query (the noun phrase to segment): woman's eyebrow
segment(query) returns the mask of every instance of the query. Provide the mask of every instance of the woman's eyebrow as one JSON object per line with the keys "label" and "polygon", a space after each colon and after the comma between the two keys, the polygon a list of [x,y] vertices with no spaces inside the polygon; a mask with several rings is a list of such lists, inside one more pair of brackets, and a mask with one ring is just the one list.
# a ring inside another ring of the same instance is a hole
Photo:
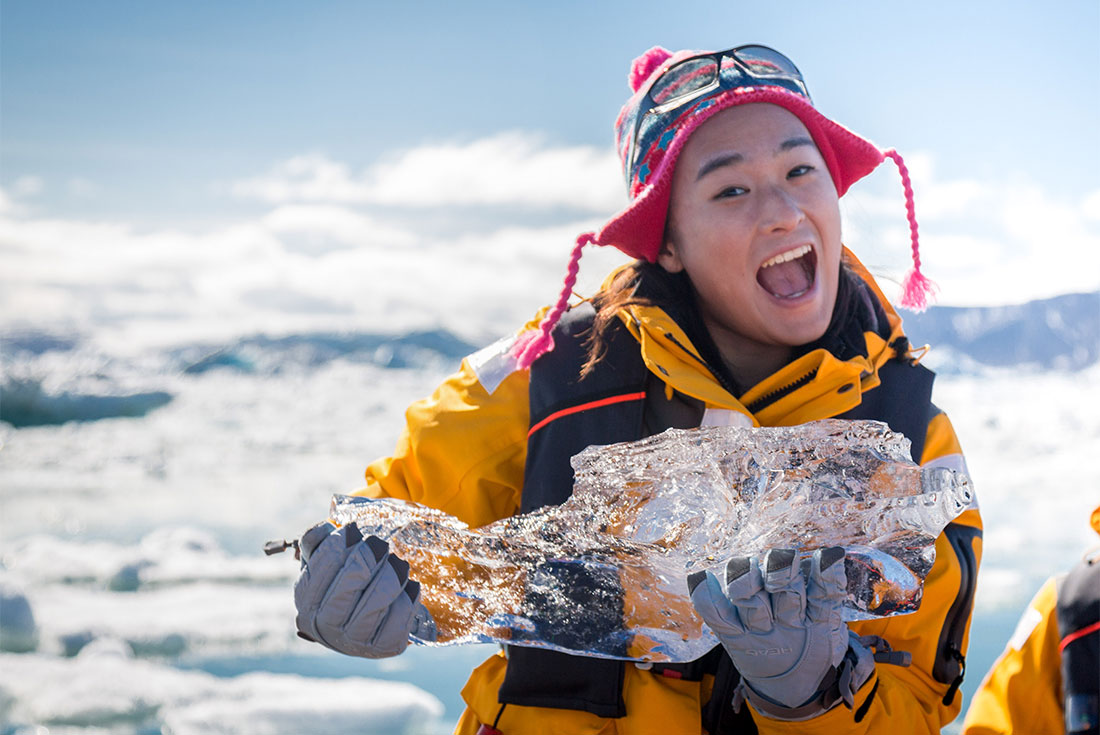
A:
{"label": "woman's eyebrow", "polygon": [[804,136],[789,139],[780,144],[777,150],[777,154],[782,153],[801,146],[807,146],[816,147],[816,145],[811,138]]}
{"label": "woman's eyebrow", "polygon": [[702,178],[716,169],[721,167],[738,163],[744,160],[744,156],[739,153],[727,153],[715,157],[709,160],[701,166],[697,174],[696,181],[702,180]]}
{"label": "woman's eyebrow", "polygon": [[[697,182],[708,174],[717,169],[725,166],[740,163],[745,159],[741,153],[725,153],[717,156],[707,161],[700,167],[696,177]],[[811,138],[804,136],[800,136],[783,141],[776,150],[777,155],[802,146],[817,147]]]}

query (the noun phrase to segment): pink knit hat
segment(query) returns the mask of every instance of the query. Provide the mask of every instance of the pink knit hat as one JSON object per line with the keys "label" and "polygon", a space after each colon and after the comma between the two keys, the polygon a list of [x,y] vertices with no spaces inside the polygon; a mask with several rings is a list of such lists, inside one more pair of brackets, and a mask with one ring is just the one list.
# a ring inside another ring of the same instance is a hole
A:
{"label": "pink knit hat", "polygon": [[709,118],[727,108],[750,103],[771,103],[782,107],[801,119],[825,161],[839,196],[889,157],[896,163],[902,180],[911,235],[913,268],[905,278],[900,306],[918,311],[923,310],[934,287],[920,271],[919,247],[912,191],[907,169],[899,153],[891,149],[883,150],[816,111],[794,66],[775,51],[755,46],[788,63],[796,76],[754,77],[746,66],[730,81],[723,66],[723,80],[685,103],[664,112],[647,97],[657,81],[672,67],[691,58],[705,56],[708,52],[680,51],[674,54],[655,46],[634,61],[628,81],[634,93],[623,107],[616,121],[616,146],[622,160],[631,202],[597,232],[579,235],[573,250],[562,294],[537,328],[522,335],[514,350],[521,367],[525,367],[554,346],[550,333],[565,310],[576,279],[582,249],[586,244],[611,245],[632,257],[655,262],[663,243],[674,169],[679,155],[692,133]]}

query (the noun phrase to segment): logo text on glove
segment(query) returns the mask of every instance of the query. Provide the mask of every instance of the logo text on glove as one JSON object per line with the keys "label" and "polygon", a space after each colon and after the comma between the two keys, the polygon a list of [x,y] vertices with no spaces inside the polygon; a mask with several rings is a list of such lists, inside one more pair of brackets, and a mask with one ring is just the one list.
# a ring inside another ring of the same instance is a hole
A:
{"label": "logo text on glove", "polygon": [[748,649],[744,652],[751,656],[769,656],[789,654],[793,653],[793,649],[790,647],[772,647],[774,648],[756,649]]}

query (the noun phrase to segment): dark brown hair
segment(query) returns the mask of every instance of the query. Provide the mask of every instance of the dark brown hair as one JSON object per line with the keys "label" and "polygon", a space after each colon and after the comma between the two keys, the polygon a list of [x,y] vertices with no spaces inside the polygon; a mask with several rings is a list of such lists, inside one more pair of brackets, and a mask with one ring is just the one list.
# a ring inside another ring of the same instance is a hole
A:
{"label": "dark brown hair", "polygon": [[583,379],[604,356],[607,348],[608,331],[617,319],[619,310],[632,305],[660,306],[666,309],[672,305],[694,303],[691,286],[684,273],[674,274],[666,272],[660,265],[639,259],[620,270],[614,277],[593,299],[596,315],[586,342],[588,356],[580,374]]}

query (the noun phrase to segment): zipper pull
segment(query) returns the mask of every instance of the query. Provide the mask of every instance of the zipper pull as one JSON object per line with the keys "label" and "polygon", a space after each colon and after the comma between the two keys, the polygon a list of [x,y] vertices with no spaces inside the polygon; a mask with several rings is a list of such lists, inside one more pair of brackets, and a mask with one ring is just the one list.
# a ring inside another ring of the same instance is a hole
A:
{"label": "zipper pull", "polygon": [[961,652],[956,649],[952,648],[950,654],[959,664],[959,672],[950,685],[942,701],[945,706],[950,706],[957,692],[963,681],[965,672],[965,657]]}
{"label": "zipper pull", "polygon": [[294,558],[300,561],[300,548],[298,539],[294,539],[290,541],[282,540],[268,541],[263,548],[265,554],[269,556],[283,552],[290,548],[294,548]]}

